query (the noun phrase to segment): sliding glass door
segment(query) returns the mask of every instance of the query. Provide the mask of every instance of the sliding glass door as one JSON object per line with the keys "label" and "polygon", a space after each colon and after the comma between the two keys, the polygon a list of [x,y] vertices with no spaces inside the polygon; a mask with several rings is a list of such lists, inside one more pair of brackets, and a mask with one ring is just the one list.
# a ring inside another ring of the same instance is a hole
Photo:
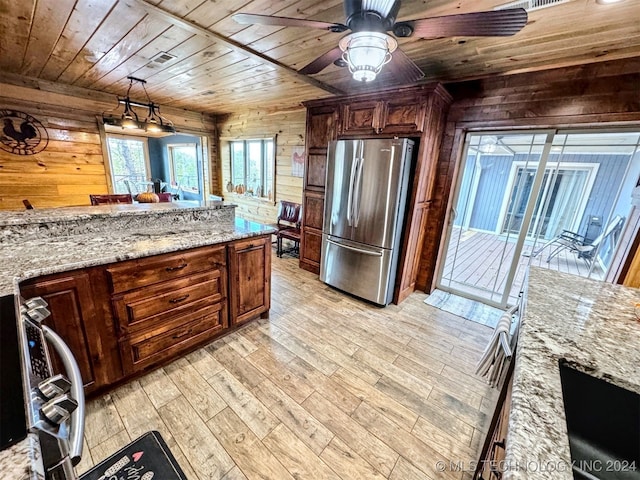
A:
{"label": "sliding glass door", "polygon": [[[630,208],[630,190],[636,185],[640,171],[640,159],[638,153],[639,132],[573,132],[537,131],[524,133],[469,133],[466,138],[462,162],[437,280],[438,288],[503,307],[514,302],[522,286],[527,265],[531,264],[579,275],[603,278]],[[563,245],[563,236],[568,232],[577,235],[574,245]]]}

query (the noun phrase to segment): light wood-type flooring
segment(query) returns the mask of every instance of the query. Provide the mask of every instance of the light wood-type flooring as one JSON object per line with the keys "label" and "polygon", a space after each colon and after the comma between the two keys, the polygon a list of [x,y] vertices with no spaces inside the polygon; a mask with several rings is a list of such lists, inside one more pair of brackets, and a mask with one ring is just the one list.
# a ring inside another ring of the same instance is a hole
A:
{"label": "light wood-type flooring", "polygon": [[469,479],[471,462],[477,459],[498,394],[474,374],[475,364],[491,333],[491,329],[423,304],[426,294],[416,292],[400,305],[378,308],[327,287],[316,276],[298,268],[298,259],[273,257],[272,306],[269,320],[257,320],[193,353],[88,403],[84,456],[77,470],[81,473],[149,430],[159,430],[190,480],[224,479],[323,480],[394,479]]}

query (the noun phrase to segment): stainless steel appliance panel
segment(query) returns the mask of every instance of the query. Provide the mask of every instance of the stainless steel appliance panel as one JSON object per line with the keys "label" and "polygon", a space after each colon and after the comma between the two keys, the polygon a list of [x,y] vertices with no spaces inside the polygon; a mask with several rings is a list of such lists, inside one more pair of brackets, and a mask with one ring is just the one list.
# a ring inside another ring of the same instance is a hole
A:
{"label": "stainless steel appliance panel", "polygon": [[328,151],[323,230],[330,235],[345,238],[350,238],[352,234],[352,212],[353,186],[356,170],[356,158],[358,143],[357,139],[348,141],[330,142]]}
{"label": "stainless steel appliance panel", "polygon": [[403,218],[405,200],[403,184],[408,177],[407,172],[410,168],[412,142],[404,139],[372,139],[364,141],[359,139],[356,151],[356,163],[353,193],[353,227],[350,240],[384,248],[392,249],[400,239],[399,233]]}
{"label": "stainless steel appliance panel", "polygon": [[393,259],[392,250],[373,247],[323,234],[322,252],[320,268],[320,279],[325,283],[352,294],[380,305],[385,305],[390,302],[393,291],[393,283],[389,282]]}

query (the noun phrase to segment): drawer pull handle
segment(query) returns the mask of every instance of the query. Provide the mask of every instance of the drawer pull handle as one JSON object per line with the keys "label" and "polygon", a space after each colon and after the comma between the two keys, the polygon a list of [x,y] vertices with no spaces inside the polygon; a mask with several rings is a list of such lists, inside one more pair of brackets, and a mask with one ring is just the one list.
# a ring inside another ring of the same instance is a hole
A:
{"label": "drawer pull handle", "polygon": [[177,334],[172,337],[174,339],[178,339],[186,336],[191,334],[192,330],[190,328],[189,330],[180,334]]}
{"label": "drawer pull handle", "polygon": [[166,271],[168,272],[177,271],[183,269],[188,265],[187,263],[183,263],[183,264],[173,267],[166,267]]}
{"label": "drawer pull handle", "polygon": [[171,299],[170,298],[169,303],[175,304],[183,301],[189,298],[190,295],[188,294],[185,295],[177,298]]}

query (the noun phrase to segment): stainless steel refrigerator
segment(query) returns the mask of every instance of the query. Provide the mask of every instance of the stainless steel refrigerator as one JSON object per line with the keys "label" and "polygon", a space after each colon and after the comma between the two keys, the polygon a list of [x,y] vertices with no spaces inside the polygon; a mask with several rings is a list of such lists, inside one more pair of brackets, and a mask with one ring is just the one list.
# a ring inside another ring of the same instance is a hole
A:
{"label": "stainless steel refrigerator", "polygon": [[324,217],[320,271],[320,280],[346,292],[380,305],[386,305],[391,302],[395,282],[414,143],[409,139],[367,139],[363,140],[340,140],[329,143],[326,175]]}

